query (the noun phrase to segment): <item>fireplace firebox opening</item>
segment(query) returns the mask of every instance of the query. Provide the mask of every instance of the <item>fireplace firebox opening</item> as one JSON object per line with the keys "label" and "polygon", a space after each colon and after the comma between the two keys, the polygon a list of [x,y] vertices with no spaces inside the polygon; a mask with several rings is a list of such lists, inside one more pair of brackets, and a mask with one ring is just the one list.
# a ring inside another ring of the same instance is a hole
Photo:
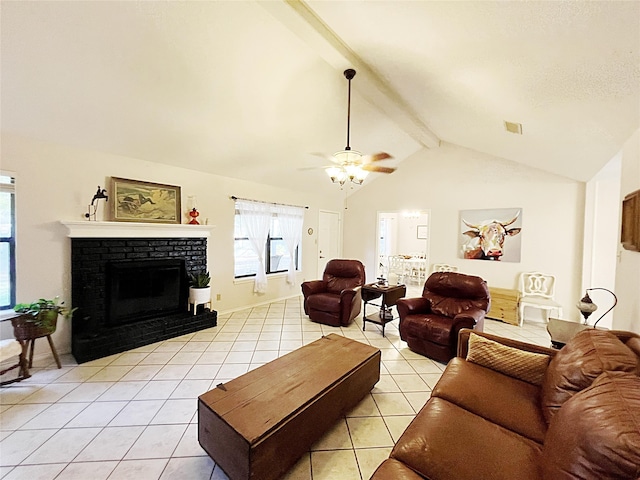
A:
{"label": "fireplace firebox opening", "polygon": [[116,326],[162,315],[181,312],[187,310],[188,285],[184,259],[161,259],[160,260],[112,261],[107,264],[107,280],[106,299],[107,313],[106,318],[108,326]]}

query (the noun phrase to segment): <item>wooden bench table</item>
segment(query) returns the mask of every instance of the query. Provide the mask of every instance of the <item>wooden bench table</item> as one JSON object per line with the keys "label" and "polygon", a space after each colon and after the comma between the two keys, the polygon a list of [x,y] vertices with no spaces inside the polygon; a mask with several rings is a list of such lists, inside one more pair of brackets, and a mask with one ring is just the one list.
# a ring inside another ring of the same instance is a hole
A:
{"label": "wooden bench table", "polygon": [[380,377],[380,350],[333,333],[245,374],[200,396],[198,402],[198,437],[200,445],[221,468],[231,480],[245,479],[268,480],[280,478],[333,424],[370,392]]}

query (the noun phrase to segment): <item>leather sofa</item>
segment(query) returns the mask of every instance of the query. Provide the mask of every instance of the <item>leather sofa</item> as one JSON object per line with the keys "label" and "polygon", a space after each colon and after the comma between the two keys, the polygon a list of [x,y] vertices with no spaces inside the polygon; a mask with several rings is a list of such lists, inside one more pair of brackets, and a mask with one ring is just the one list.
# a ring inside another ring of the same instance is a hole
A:
{"label": "leather sofa", "polygon": [[455,272],[434,272],[426,280],[421,297],[398,300],[396,306],[400,318],[399,327],[400,336],[414,352],[445,363],[456,355],[458,334],[462,328],[474,328],[479,331],[483,330],[485,315],[490,305],[490,296],[486,281],[479,277]]}
{"label": "leather sofa", "polygon": [[348,326],[360,312],[362,303],[361,288],[365,281],[365,267],[360,261],[348,259],[332,259],[327,263],[323,275],[323,279],[303,282],[301,286],[304,299],[304,311],[312,321],[332,326]]}
{"label": "leather sofa", "polygon": [[371,480],[575,480],[640,479],[640,336],[629,332],[588,329],[579,333],[559,351],[466,329],[461,331],[457,356],[450,361],[427,402],[397,441],[390,455],[373,474]]}

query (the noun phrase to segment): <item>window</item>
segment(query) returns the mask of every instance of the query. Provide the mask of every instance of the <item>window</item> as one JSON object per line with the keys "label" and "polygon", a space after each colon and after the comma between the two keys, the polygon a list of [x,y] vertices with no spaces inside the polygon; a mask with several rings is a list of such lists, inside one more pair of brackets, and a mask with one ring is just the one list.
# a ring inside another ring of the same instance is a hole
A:
{"label": "window", "polygon": [[[259,263],[258,258],[251,247],[250,241],[246,232],[243,230],[238,212],[236,211],[234,222],[234,249],[235,269],[234,267],[235,278],[251,277],[256,275]],[[278,216],[272,215],[270,223],[269,234],[267,238],[265,252],[265,273],[269,274],[272,273],[287,272],[289,268],[290,260],[282,235],[279,223]],[[299,270],[299,247],[297,246],[295,254],[295,269]]]}
{"label": "window", "polygon": [[13,177],[5,175],[0,175],[0,310],[8,309],[15,305],[15,197],[14,193],[15,181]]}

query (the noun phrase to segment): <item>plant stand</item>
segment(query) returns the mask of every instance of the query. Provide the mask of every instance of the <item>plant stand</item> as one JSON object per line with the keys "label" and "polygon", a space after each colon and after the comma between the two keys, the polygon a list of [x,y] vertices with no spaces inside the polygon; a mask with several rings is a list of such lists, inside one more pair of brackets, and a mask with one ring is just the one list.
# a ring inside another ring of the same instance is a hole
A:
{"label": "plant stand", "polygon": [[203,305],[211,310],[211,287],[201,287],[203,288],[190,287],[189,292],[188,309],[193,304],[193,314],[195,317],[197,310],[197,306],[202,304]]}
{"label": "plant stand", "polygon": [[58,368],[61,369],[61,363],[57,351],[50,335],[56,331],[56,320],[54,319],[51,324],[45,325],[39,325],[33,322],[30,317],[20,315],[11,320],[14,330],[14,335],[17,340],[26,347],[25,354],[29,351],[28,358],[28,367],[32,368],[35,340],[39,338],[46,337]]}

